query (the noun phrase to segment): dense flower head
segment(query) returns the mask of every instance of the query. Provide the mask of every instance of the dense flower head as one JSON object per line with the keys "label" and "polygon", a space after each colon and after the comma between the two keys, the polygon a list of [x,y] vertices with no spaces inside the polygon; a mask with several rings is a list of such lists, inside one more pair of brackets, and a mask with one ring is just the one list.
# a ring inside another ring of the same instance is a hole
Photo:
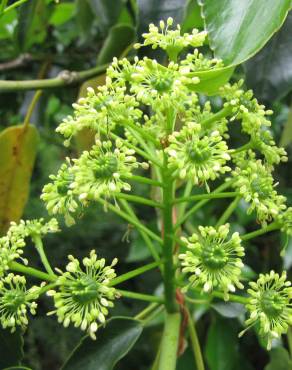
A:
{"label": "dense flower head", "polygon": [[50,175],[50,179],[53,181],[44,186],[43,191],[41,198],[45,203],[49,214],[62,214],[65,216],[65,220],[68,225],[71,225],[74,221],[72,214],[76,212],[79,205],[76,196],[73,192],[71,188],[71,184],[73,183],[74,177],[70,160],[68,158],[66,162],[62,164],[57,174],[55,175]]}
{"label": "dense flower head", "polygon": [[205,31],[201,32],[194,28],[191,34],[187,33],[181,34],[180,25],[176,25],[176,29],[170,29],[173,24],[173,20],[170,16],[166,21],[166,25],[164,21],[160,21],[159,28],[153,24],[149,24],[149,33],[141,34],[144,40],[143,44],[136,43],[135,48],[139,48],[144,45],[144,46],[151,45],[153,49],[160,48],[166,51],[171,60],[175,60],[177,56],[184,48],[191,47],[197,47],[203,45],[204,42],[207,35]]}
{"label": "dense flower head", "polygon": [[284,211],[278,214],[277,218],[275,219],[280,223],[281,229],[281,231],[286,233],[288,236],[292,236],[292,207],[289,207]]}
{"label": "dense flower head", "polygon": [[76,133],[85,128],[89,128],[99,134],[102,130],[106,131],[114,129],[117,124],[137,120],[141,117],[142,113],[137,107],[138,104],[133,97],[125,93],[125,87],[116,86],[115,88],[111,87],[111,80],[108,79],[108,86],[99,86],[96,93],[92,87],[88,87],[87,92],[87,96],[78,100],[78,102],[73,104],[74,112],[74,116],[67,116],[55,131],[59,132],[66,138],[65,145],[69,145],[71,139]]}
{"label": "dense flower head", "polygon": [[187,290],[191,286],[203,285],[203,291],[208,292],[215,288],[223,291],[225,300],[229,299],[228,291],[234,292],[236,287],[242,289],[243,285],[240,283],[239,278],[243,266],[242,259],[244,252],[238,232],[233,233],[229,239],[228,236],[230,227],[228,223],[217,228],[209,226],[205,227],[199,226],[199,234],[194,233],[190,238],[181,238],[186,243],[187,249],[186,253],[180,254],[181,264],[183,273],[189,274],[189,284],[183,289]]}
{"label": "dense flower head", "polygon": [[108,313],[108,309],[113,307],[113,301],[118,295],[114,287],[110,287],[110,282],[116,275],[113,268],[117,262],[116,257],[109,266],[105,266],[105,259],[98,259],[94,250],[92,250],[89,257],[84,258],[82,262],[83,268],[78,260],[71,255],[68,257],[70,261],[66,267],[66,272],[58,271],[61,275],[56,279],[57,290],[51,290],[46,293],[50,296],[53,296],[54,300],[55,310],[48,314],[57,314],[58,321],[66,327],[71,323],[75,326],[87,331],[92,338],[95,339],[95,334],[100,324],[104,324]]}
{"label": "dense flower head", "polygon": [[258,323],[259,325],[259,334],[263,336],[267,341],[267,348],[271,350],[272,340],[281,336],[282,334],[287,332],[289,325],[292,325],[292,305],[291,301],[292,297],[292,293],[291,282],[286,280],[288,275],[284,272],[280,275],[272,271],[268,274],[260,274],[259,279],[255,282],[250,282],[248,292],[250,296],[246,309],[250,312],[250,316],[246,323],[249,327],[240,334],[241,335],[250,327]]}
{"label": "dense flower head", "polygon": [[193,122],[189,122],[180,132],[174,132],[169,138],[169,145],[165,150],[169,157],[169,167],[177,171],[178,174],[181,179],[189,179],[195,184],[207,183],[208,180],[214,180],[222,174],[223,174],[231,169],[225,164],[230,158],[226,142],[222,140],[222,138],[218,131],[212,131],[209,136],[202,136],[202,126]]}
{"label": "dense flower head", "polygon": [[276,217],[280,212],[286,208],[285,201],[285,197],[277,194],[275,188],[274,180],[271,173],[267,167],[263,164],[261,160],[249,161],[243,166],[244,162],[241,163],[242,167],[237,167],[233,173],[234,179],[233,186],[238,190],[245,200],[250,206],[247,212],[250,213],[255,210],[257,214],[258,221],[264,225]]}
{"label": "dense flower head", "polygon": [[195,49],[193,53],[191,53],[187,54],[186,59],[182,60],[181,65],[184,67],[181,67],[181,71],[184,70],[184,72],[195,72],[209,70],[218,69],[223,67],[224,65],[222,61],[222,60],[216,58],[208,59],[201,53],[200,53],[198,49]]}
{"label": "dense flower head", "polygon": [[111,141],[97,141],[90,151],[84,151],[80,158],[74,160],[73,172],[74,176],[74,180],[71,185],[71,189],[79,196],[80,201],[93,199],[97,199],[103,196],[107,198],[114,196],[114,193],[131,190],[130,184],[124,180],[132,176],[132,170],[138,167],[138,163],[134,155],[135,151],[125,146],[122,140],[117,139],[114,146]]}
{"label": "dense flower head", "polygon": [[1,324],[4,329],[9,328],[13,332],[15,331],[17,326],[19,326],[23,328],[27,326],[28,322],[27,315],[29,311],[33,316],[36,312],[37,305],[35,301],[34,301],[38,296],[39,287],[33,287],[27,290],[26,287],[26,281],[25,277],[9,273],[8,275],[0,280],[0,320]]}
{"label": "dense flower head", "polygon": [[8,230],[6,235],[0,238],[0,278],[9,268],[9,263],[16,259],[21,259],[23,263],[27,264],[27,260],[22,257],[23,253],[23,249],[25,246],[25,236],[26,236],[23,232],[23,228],[13,223]]}
{"label": "dense flower head", "polygon": [[59,228],[57,220],[54,218],[51,219],[47,222],[42,218],[39,219],[27,220],[20,220],[20,222],[19,223],[11,222],[10,226],[11,224],[10,230],[15,231],[17,230],[18,234],[23,236],[22,237],[24,238],[30,236],[32,237],[36,235],[42,237],[47,234],[50,233],[54,233],[60,231]]}

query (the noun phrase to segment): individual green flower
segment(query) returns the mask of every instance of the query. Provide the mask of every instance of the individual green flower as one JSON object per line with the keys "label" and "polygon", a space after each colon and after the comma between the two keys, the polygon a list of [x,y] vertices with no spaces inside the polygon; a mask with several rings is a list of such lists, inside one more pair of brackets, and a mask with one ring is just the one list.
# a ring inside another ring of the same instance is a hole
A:
{"label": "individual green flower", "polygon": [[228,292],[234,292],[236,287],[242,289],[243,285],[240,283],[239,278],[243,266],[242,259],[244,255],[244,249],[241,245],[241,241],[238,232],[233,233],[229,239],[228,237],[230,227],[228,223],[217,228],[211,227],[205,227],[199,226],[199,234],[194,234],[188,239],[183,237],[182,240],[186,243],[187,249],[186,253],[180,254],[181,264],[183,273],[190,274],[189,279],[189,284],[183,289],[186,290],[191,286],[203,285],[203,291],[208,292],[215,288],[223,291],[225,300],[229,299]]}
{"label": "individual green flower", "polygon": [[0,320],[1,324],[4,329],[9,328],[13,333],[18,325],[23,328],[27,327],[28,321],[27,315],[29,311],[32,315],[36,314],[37,303],[34,301],[38,296],[39,287],[33,287],[28,290],[26,288],[26,281],[25,277],[9,273],[8,275],[0,280]]}
{"label": "individual green flower", "polygon": [[289,325],[292,325],[292,305],[291,301],[292,297],[292,293],[291,282],[286,280],[287,276],[286,272],[282,272],[281,276],[273,271],[268,274],[260,274],[259,279],[255,282],[250,282],[249,284],[251,288],[248,292],[250,296],[246,309],[250,312],[250,316],[246,323],[249,327],[239,334],[240,336],[253,325],[259,324],[259,334],[267,340],[267,349],[270,351],[273,339],[278,338],[283,334],[287,332]]}
{"label": "individual green flower", "polygon": [[50,215],[51,214],[62,214],[65,216],[65,220],[68,225],[71,225],[75,222],[71,214],[76,212],[78,208],[78,203],[74,194],[71,188],[74,178],[72,171],[72,167],[68,158],[67,159],[67,163],[63,163],[58,171],[57,175],[50,175],[50,179],[54,181],[45,185],[42,192],[41,199],[46,203],[46,207]]}
{"label": "individual green flower", "polygon": [[160,64],[156,61],[145,57],[143,60],[139,61],[134,72],[131,74],[131,86],[130,91],[135,94],[137,100],[147,105],[150,105],[154,111],[160,110],[161,111],[171,107],[181,111],[182,105],[188,98],[189,91],[188,84],[197,84],[200,80],[196,77],[191,78],[187,77],[178,71],[179,65],[172,62],[169,63],[167,67]]}
{"label": "individual green flower", "polygon": [[12,223],[8,230],[6,235],[0,238],[0,278],[9,268],[9,264],[16,259],[21,259],[24,264],[27,264],[27,260],[22,257],[23,251],[24,246],[25,248],[25,242],[24,238],[26,236],[24,232],[23,227]]}
{"label": "individual green flower", "polygon": [[78,194],[80,201],[95,200],[103,196],[107,198],[114,196],[114,193],[120,192],[123,190],[128,191],[132,190],[130,184],[124,180],[130,178],[132,174],[132,170],[138,167],[138,164],[134,155],[135,154],[134,150],[127,148],[120,139],[117,138],[114,149],[111,141],[107,141],[103,142],[97,141],[90,151],[85,151],[79,159],[74,160],[74,165],[73,170],[74,176],[74,180],[71,186],[74,193]]}
{"label": "individual green flower", "polygon": [[189,122],[180,132],[174,132],[169,138],[169,146],[164,150],[168,154],[169,168],[175,170],[177,175],[182,179],[189,179],[195,184],[205,183],[208,190],[207,181],[210,180],[214,180],[222,174],[223,174],[231,169],[225,165],[226,161],[230,159],[226,142],[222,140],[222,138],[218,131],[214,131],[208,136],[202,136],[201,132],[202,130],[201,126],[193,122]]}
{"label": "individual green flower", "polygon": [[116,257],[109,266],[105,266],[105,259],[98,259],[94,250],[92,250],[89,257],[84,258],[82,262],[83,268],[80,265],[79,261],[71,255],[68,257],[70,261],[66,267],[67,272],[57,271],[61,274],[58,278],[56,284],[59,290],[51,290],[46,293],[50,296],[53,296],[56,309],[47,315],[56,314],[60,323],[63,323],[64,327],[68,327],[71,322],[75,327],[79,327],[83,330],[87,330],[88,334],[94,339],[96,339],[95,334],[100,324],[104,324],[108,313],[108,308],[113,307],[113,301],[118,295],[115,288],[110,287],[110,282],[116,275],[113,268],[117,262]]}
{"label": "individual green flower", "polygon": [[61,133],[66,139],[64,143],[65,145],[69,145],[71,139],[76,133],[85,128],[88,128],[99,134],[101,129],[107,132],[113,129],[117,124],[125,122],[129,120],[133,121],[137,120],[141,117],[142,113],[139,109],[136,108],[138,104],[133,97],[125,94],[126,87],[112,87],[110,78],[105,86],[99,86],[96,93],[92,87],[87,88],[87,97],[78,99],[78,102],[73,104],[74,112],[74,116],[70,116],[66,117],[56,130],[56,131]]}
{"label": "individual green flower", "polygon": [[272,176],[268,168],[262,164],[261,160],[253,161],[242,162],[243,168],[237,167],[233,173],[234,179],[233,185],[239,192],[250,206],[247,212],[249,214],[255,210],[257,214],[258,221],[264,225],[269,221],[276,217],[279,213],[286,208],[285,202],[286,198],[284,196],[278,195],[274,188],[276,185]]}
{"label": "individual green flower", "polygon": [[180,24],[176,26],[176,29],[172,30],[168,29],[173,25],[173,20],[170,16],[166,21],[166,25],[164,21],[160,21],[159,28],[152,24],[149,25],[149,33],[141,34],[144,39],[143,45],[139,43],[135,44],[135,48],[139,48],[144,45],[144,46],[151,45],[154,50],[158,47],[166,51],[171,60],[175,60],[177,56],[184,48],[189,47],[197,47],[203,45],[204,42],[207,35],[205,31],[199,33],[197,29],[193,29],[191,34],[187,33],[181,34]]}

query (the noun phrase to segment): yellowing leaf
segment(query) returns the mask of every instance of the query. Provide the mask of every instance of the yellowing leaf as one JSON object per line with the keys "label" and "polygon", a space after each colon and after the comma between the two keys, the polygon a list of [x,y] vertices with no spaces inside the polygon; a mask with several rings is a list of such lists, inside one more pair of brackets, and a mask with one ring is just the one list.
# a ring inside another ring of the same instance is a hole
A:
{"label": "yellowing leaf", "polygon": [[30,125],[25,130],[23,125],[6,128],[0,134],[0,235],[5,233],[11,221],[19,221],[22,215],[29,193],[30,181],[35,160],[38,138],[38,133],[35,127]]}

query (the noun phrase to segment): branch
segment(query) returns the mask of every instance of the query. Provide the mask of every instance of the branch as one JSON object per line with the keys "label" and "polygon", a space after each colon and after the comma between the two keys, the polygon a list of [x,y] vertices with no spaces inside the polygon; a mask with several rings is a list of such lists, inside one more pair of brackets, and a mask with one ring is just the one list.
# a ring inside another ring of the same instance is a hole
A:
{"label": "branch", "polygon": [[95,76],[103,74],[106,70],[109,64],[105,64],[87,70],[78,72],[65,70],[59,73],[57,77],[48,79],[34,80],[14,81],[4,80],[0,80],[0,92],[23,91],[29,90],[48,89],[59,87],[70,86],[75,85]]}
{"label": "branch", "polygon": [[26,53],[25,53],[12,60],[2,63],[0,63],[0,72],[21,67],[25,65],[32,60],[32,56],[30,54]]}

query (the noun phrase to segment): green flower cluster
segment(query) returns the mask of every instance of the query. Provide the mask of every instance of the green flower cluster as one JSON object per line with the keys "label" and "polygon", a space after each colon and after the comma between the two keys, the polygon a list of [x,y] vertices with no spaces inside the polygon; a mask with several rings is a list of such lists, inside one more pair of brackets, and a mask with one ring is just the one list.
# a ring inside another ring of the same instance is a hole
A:
{"label": "green flower cluster", "polygon": [[108,308],[113,307],[113,301],[118,295],[114,287],[110,287],[110,282],[116,275],[113,268],[117,262],[115,258],[109,266],[105,266],[105,259],[98,259],[94,250],[92,250],[89,257],[84,258],[82,262],[83,268],[80,265],[79,261],[71,255],[68,257],[70,261],[66,267],[67,272],[57,271],[61,274],[58,278],[56,284],[59,290],[51,290],[46,293],[50,296],[53,296],[56,309],[47,315],[56,314],[60,323],[62,322],[64,327],[68,327],[71,322],[75,327],[79,327],[83,330],[87,330],[92,339],[96,339],[95,334],[100,324],[105,324],[105,318],[108,314]]}
{"label": "green flower cluster", "polygon": [[272,271],[268,274],[260,274],[259,279],[255,282],[250,282],[248,292],[250,296],[249,301],[246,307],[250,313],[250,317],[246,322],[248,328],[239,334],[241,335],[250,327],[258,323],[259,323],[259,334],[265,338],[267,342],[267,350],[271,349],[272,340],[280,337],[283,333],[287,333],[289,325],[292,325],[292,291],[291,282],[286,280],[288,275],[284,272],[280,275]]}
{"label": "green flower cluster", "polygon": [[26,281],[25,277],[10,273],[0,280],[0,320],[1,324],[4,329],[9,328],[13,333],[18,325],[23,328],[27,327],[28,321],[27,314],[29,312],[35,316],[37,305],[35,301],[38,297],[39,287],[34,286],[27,290],[26,287]]}
{"label": "green flower cluster", "polygon": [[243,284],[238,280],[243,266],[242,259],[244,255],[244,249],[241,245],[241,241],[238,232],[233,233],[229,239],[228,237],[230,226],[228,224],[215,228],[210,226],[206,227],[199,226],[199,234],[194,234],[189,238],[182,237],[182,241],[186,243],[187,249],[186,253],[179,254],[183,273],[190,274],[189,279],[189,283],[183,290],[199,285],[203,285],[203,292],[209,292],[214,288],[218,288],[224,292],[224,299],[229,300],[228,292],[234,292],[236,288],[243,289]]}

